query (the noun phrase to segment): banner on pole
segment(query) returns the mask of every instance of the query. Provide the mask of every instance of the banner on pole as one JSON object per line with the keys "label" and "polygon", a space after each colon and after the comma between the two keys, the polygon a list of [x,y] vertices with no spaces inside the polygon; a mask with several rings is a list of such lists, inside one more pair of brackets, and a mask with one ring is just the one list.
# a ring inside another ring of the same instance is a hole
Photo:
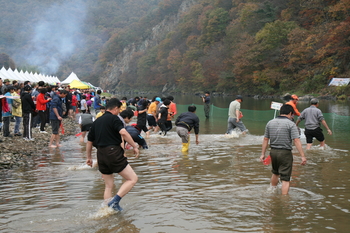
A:
{"label": "banner on pole", "polygon": [[280,110],[280,109],[283,104],[284,103],[274,102],[272,100],[270,108],[276,110]]}

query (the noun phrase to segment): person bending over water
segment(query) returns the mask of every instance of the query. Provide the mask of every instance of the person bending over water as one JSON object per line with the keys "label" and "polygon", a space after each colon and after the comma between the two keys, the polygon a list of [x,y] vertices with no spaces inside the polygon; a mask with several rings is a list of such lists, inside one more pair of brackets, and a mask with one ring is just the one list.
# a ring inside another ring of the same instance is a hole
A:
{"label": "person bending over water", "polygon": [[199,119],[197,115],[195,114],[196,110],[196,106],[189,106],[188,108],[188,112],[183,113],[178,116],[175,122],[176,128],[177,133],[182,140],[182,152],[186,152],[188,151],[190,138],[189,133],[190,132],[192,128],[194,128],[196,140],[196,144],[199,144],[198,136],[199,132]]}
{"label": "person bending over water", "polygon": [[[143,149],[148,149],[148,146],[145,140],[140,134],[139,130],[132,126],[125,126],[125,128],[132,138],[141,148],[142,145]],[[120,117],[122,117],[125,123],[128,124],[132,119],[134,115],[134,113],[131,108],[127,107],[124,111],[120,113]]]}

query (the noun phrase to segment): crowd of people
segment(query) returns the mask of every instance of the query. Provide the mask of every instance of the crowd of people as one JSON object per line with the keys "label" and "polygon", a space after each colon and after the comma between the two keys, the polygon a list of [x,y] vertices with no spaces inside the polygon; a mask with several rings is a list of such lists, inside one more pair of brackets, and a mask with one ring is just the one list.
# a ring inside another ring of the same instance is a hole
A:
{"label": "crowd of people", "polygon": [[[52,133],[48,144],[51,147],[60,147],[60,130],[62,126],[62,119],[65,118],[76,120],[76,114],[79,113],[77,120],[81,130],[80,142],[84,143],[88,132],[93,122],[104,114],[109,101],[105,96],[101,96],[101,90],[81,90],[73,88],[71,89],[69,85],[50,85],[41,81],[37,83],[32,83],[28,81],[21,83],[15,81],[3,80],[0,78],[1,113],[0,118],[0,127],[4,138],[18,137],[28,141],[34,141],[33,134],[33,129],[37,130],[41,133],[46,134],[48,127],[51,127]],[[129,99],[125,97],[120,99],[121,104],[119,116],[124,126],[141,148],[148,149],[147,141],[140,135],[144,132],[147,139],[152,132],[165,136],[169,130],[173,129],[173,122],[177,113],[176,103],[173,96],[164,97],[154,96],[151,100],[144,96],[137,96]],[[189,119],[186,126],[187,130],[195,129],[197,140],[198,143],[199,121],[197,115],[195,120]],[[129,125],[125,125],[136,117],[136,123]],[[181,129],[184,125],[184,119],[179,124]],[[188,151],[188,141],[186,144],[183,149]],[[195,112],[195,105],[190,110]],[[10,127],[12,121],[14,126]],[[0,142],[4,141],[0,137]]]}
{"label": "crowd of people", "polygon": [[[61,124],[63,118],[69,118],[75,120],[76,112],[90,112],[92,106],[98,114],[100,107],[105,106],[107,101],[105,97],[100,98],[101,90],[87,90],[71,89],[69,85],[65,86],[50,85],[41,81],[34,83],[27,81],[20,83],[16,81],[11,82],[7,79],[3,80],[0,77],[0,94],[1,98],[0,105],[0,129],[2,129],[2,137],[7,138],[18,137],[28,141],[34,141],[32,134],[33,129],[38,129],[40,133],[47,134],[46,128],[50,125],[52,128],[52,134],[49,143],[49,147],[56,147],[60,146],[60,140],[59,131]],[[10,132],[10,122],[14,122],[13,132]],[[0,138],[0,142],[4,141]],[[21,122],[23,126],[21,127]]]}

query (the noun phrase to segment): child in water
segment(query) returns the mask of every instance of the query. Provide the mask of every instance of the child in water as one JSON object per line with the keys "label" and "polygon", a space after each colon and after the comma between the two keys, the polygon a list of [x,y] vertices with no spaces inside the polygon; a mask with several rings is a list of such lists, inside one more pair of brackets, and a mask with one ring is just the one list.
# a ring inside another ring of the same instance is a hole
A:
{"label": "child in water", "polygon": [[106,109],[105,106],[100,106],[100,112],[96,115],[96,119],[100,117],[104,114]]}
{"label": "child in water", "polygon": [[[140,135],[139,130],[132,126],[126,126],[125,128],[127,132],[131,135],[132,139],[141,147],[142,145],[143,149],[148,149],[148,146],[144,138]],[[132,112],[131,108],[125,108],[127,109],[120,113],[120,115],[123,119],[126,124],[128,124],[131,120],[134,115],[133,110]]]}
{"label": "child in water", "polygon": [[89,131],[93,123],[94,119],[94,117],[89,113],[91,112],[86,112],[80,115],[78,122],[80,124],[81,130],[82,135],[81,133],[80,143],[83,143],[87,132]]}
{"label": "child in water", "polygon": [[146,138],[150,137],[149,136],[149,132],[148,129],[146,125],[147,119],[147,114],[148,106],[150,105],[149,101],[145,100],[144,100],[141,105],[137,107],[138,113],[136,129],[138,129],[140,134],[143,130],[146,134]]}
{"label": "child in water", "polygon": [[160,128],[162,132],[160,132],[160,136],[162,133],[165,137],[167,133],[166,121],[167,122],[168,113],[168,109],[171,102],[169,99],[165,99],[159,109],[158,118],[158,125]]}

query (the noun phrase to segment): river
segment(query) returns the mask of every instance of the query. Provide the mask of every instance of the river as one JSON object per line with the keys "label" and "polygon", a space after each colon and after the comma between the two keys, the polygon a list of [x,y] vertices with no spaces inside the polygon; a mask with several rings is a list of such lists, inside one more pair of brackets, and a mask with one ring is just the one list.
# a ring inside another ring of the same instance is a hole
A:
{"label": "river", "polygon": [[[117,213],[102,206],[104,185],[101,175],[95,168],[90,168],[85,165],[85,148],[76,137],[72,136],[59,148],[50,149],[46,148],[39,154],[30,158],[35,161],[28,166],[7,170],[0,170],[0,232],[128,232],[270,232],[348,232],[350,213],[350,193],[349,112],[349,102],[321,101],[320,107],[325,114],[327,121],[334,133],[332,136],[326,135],[327,148],[321,151],[316,145],[306,153],[308,161],[307,165],[301,166],[298,152],[292,151],[295,155],[290,194],[282,197],[279,192],[269,191],[270,166],[263,165],[259,161],[263,131],[266,121],[273,118],[275,112],[269,109],[271,100],[257,100],[245,98],[242,104],[243,120],[249,131],[248,135],[237,138],[225,137],[227,114],[227,107],[232,98],[228,97],[213,97],[213,111],[208,121],[204,119],[201,99],[197,96],[175,96],[179,111],[184,111],[191,102],[197,105],[201,123],[199,145],[191,144],[189,153],[185,154],[181,153],[181,141],[173,129],[166,137],[152,134],[148,140],[149,150],[141,150],[140,158],[134,158],[131,151],[127,151],[130,163],[139,177],[138,183],[120,202],[125,211]],[[298,106],[300,111],[309,105],[301,101]],[[118,188],[122,179],[116,175],[115,183]],[[306,142],[302,139],[304,148]]]}

